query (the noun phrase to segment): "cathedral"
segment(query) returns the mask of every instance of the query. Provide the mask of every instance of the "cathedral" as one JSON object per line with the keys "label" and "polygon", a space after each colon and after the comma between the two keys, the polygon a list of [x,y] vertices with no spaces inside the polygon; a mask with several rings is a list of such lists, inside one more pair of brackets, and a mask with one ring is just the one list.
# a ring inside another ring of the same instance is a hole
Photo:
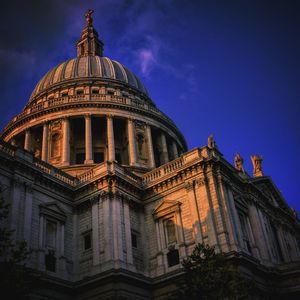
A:
{"label": "cathedral", "polygon": [[212,135],[208,137],[207,145],[189,150],[184,137],[171,119],[156,107],[146,88],[137,76],[124,65],[103,55],[103,43],[93,25],[92,10],[85,14],[86,24],[77,43],[77,57],[65,61],[48,71],[37,84],[22,112],[12,118],[3,130],[0,141],[0,196],[10,203],[9,227],[15,232],[13,238],[17,241],[26,240],[31,253],[26,267],[46,273],[43,288],[36,287],[31,299],[74,299],[78,300],[99,299],[165,299],[177,287],[176,283],[183,274],[181,262],[191,253],[196,244],[203,242],[226,254],[237,263],[244,274],[253,280],[263,300],[273,292],[283,299],[296,298],[300,293],[300,223],[296,212],[290,208],[271,178],[263,174],[262,156],[252,155],[253,174],[248,174],[243,167],[243,158],[237,154],[233,165],[224,158]]}

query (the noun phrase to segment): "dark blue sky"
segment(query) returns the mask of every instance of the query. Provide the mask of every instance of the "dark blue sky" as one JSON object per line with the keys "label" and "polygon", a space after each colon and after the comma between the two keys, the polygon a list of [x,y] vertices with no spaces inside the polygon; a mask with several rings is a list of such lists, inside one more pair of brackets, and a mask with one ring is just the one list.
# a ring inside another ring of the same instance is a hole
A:
{"label": "dark blue sky", "polygon": [[264,156],[263,166],[265,174],[271,176],[290,205],[300,211],[300,84],[300,1],[285,0],[279,1],[250,0],[230,1],[175,1],[170,0],[144,1],[140,0],[64,1],[21,1],[11,0],[1,9],[0,28],[1,37],[0,54],[1,129],[16,114],[22,110],[37,82],[48,69],[75,55],[75,44],[84,25],[84,14],[87,8],[95,9],[94,24],[105,45],[105,55],[126,65],[141,78],[158,107],[173,119],[186,137],[189,148],[205,145],[209,134],[213,133],[220,150],[231,163],[236,152],[240,152],[244,158],[247,171],[253,173],[249,155],[257,153]]}

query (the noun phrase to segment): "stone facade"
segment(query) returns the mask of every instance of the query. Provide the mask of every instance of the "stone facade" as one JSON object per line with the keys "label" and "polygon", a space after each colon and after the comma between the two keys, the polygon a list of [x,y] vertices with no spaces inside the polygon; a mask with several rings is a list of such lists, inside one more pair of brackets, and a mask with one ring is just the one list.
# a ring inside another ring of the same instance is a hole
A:
{"label": "stone facade", "polygon": [[254,177],[249,176],[243,169],[240,155],[235,158],[235,167],[226,161],[210,135],[207,146],[187,151],[185,140],[173,122],[157,109],[137,77],[120,63],[102,57],[103,45],[92,25],[91,12],[87,14],[87,25],[77,46],[78,58],[63,63],[48,72],[38,84],[23,112],[13,118],[3,131],[0,143],[0,194],[11,206],[9,226],[15,230],[14,239],[27,241],[32,253],[27,266],[46,273],[45,288],[36,290],[32,298],[43,299],[51,294],[52,299],[114,299],[163,299],[174,289],[182,273],[180,262],[191,253],[196,243],[204,242],[228,254],[228,258],[237,261],[245,275],[254,279],[263,299],[274,291],[283,297],[293,297],[300,293],[300,224],[295,212],[290,209],[270,177],[263,175],[260,155],[251,156],[254,166]]}

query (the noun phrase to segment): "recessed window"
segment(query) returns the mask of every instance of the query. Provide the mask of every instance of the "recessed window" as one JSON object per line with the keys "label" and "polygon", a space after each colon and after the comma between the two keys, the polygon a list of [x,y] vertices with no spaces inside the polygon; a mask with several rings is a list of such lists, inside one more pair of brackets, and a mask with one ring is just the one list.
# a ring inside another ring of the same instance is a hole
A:
{"label": "recessed window", "polygon": [[92,245],[91,237],[91,233],[87,233],[89,234],[85,234],[83,237],[84,241],[84,250],[86,250],[91,249]]}
{"label": "recessed window", "polygon": [[47,221],[46,226],[46,247],[49,248],[55,249],[56,245],[56,239],[57,225],[56,223],[51,221]]}
{"label": "recessed window", "polygon": [[138,246],[137,239],[137,235],[133,233],[131,234],[132,246],[133,248],[137,248]]}
{"label": "recessed window", "polygon": [[92,94],[99,94],[99,89],[92,89]]}
{"label": "recessed window", "polygon": [[61,95],[61,97],[67,97],[68,95],[68,93],[67,92],[63,92]]}
{"label": "recessed window", "polygon": [[53,250],[49,250],[49,253],[45,255],[45,267],[47,271],[55,272],[56,270],[56,258]]}
{"label": "recessed window", "polygon": [[172,267],[172,266],[180,264],[179,263],[179,253],[177,249],[172,249],[174,250],[170,250],[167,255],[168,267]]}
{"label": "recessed window", "polygon": [[165,224],[167,236],[167,240],[168,244],[176,243],[176,231],[174,221],[170,219],[171,220],[167,220]]}
{"label": "recessed window", "polygon": [[83,90],[77,90],[76,93],[76,95],[83,95],[84,94]]}

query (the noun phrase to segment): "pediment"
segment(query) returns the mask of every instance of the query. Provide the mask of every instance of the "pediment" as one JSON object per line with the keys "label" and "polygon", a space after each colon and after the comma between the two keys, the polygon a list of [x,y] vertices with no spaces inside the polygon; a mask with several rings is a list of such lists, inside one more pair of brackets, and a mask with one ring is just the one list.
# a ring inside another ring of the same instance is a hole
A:
{"label": "pediment", "polygon": [[56,219],[63,221],[65,221],[67,214],[66,213],[57,202],[52,202],[48,203],[45,203],[40,205],[40,212],[45,215],[50,216]]}
{"label": "pediment", "polygon": [[153,215],[155,219],[157,219],[166,216],[166,215],[174,213],[179,210],[182,203],[179,201],[163,200],[153,211]]}
{"label": "pediment", "polygon": [[280,191],[271,179],[272,178],[267,177],[263,177],[261,178],[256,178],[252,181],[257,188],[273,205],[278,206],[279,206],[284,209],[288,209],[289,208],[287,204]]}

